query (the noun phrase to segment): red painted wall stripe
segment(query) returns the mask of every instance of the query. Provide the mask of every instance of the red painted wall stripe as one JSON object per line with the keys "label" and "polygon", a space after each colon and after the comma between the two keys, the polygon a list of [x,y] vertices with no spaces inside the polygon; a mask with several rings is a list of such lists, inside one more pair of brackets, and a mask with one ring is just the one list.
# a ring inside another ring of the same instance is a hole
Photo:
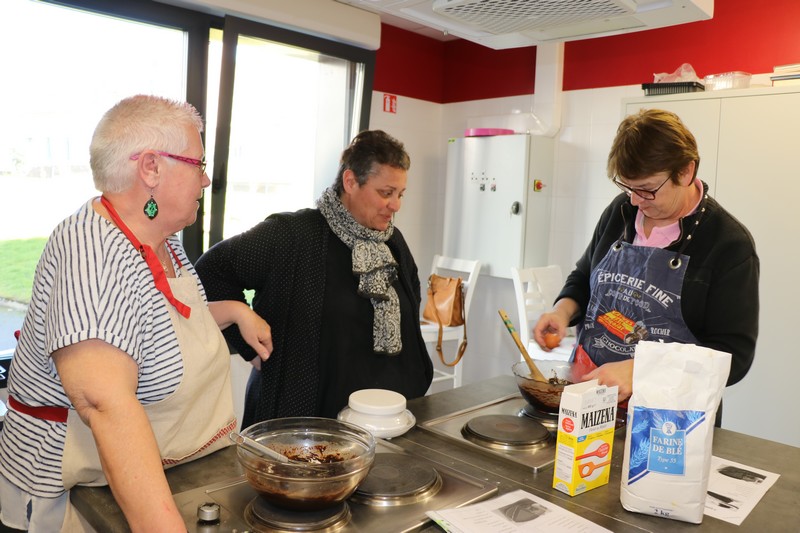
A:
{"label": "red painted wall stripe", "polygon": [[714,19],[670,27],[615,36],[566,43],[563,90],[573,90],[617,86],[652,82],[654,73],[675,71],[683,62],[691,64],[700,78],[706,75],[738,70],[753,73],[771,72],[775,65],[800,62],[800,3],[796,0],[772,0],[766,3],[749,0],[715,0]]}
{"label": "red painted wall stripe", "polygon": [[388,25],[381,24],[381,45],[376,54],[375,74],[373,87],[375,91],[386,92],[438,103],[444,102],[443,86],[444,60],[444,42]]}
{"label": "red painted wall stripe", "polygon": [[[590,89],[652,82],[654,73],[675,71],[684,61],[693,65],[699,77],[736,70],[758,73],[771,72],[774,65],[800,62],[800,0],[773,0],[766,2],[747,0],[716,0],[714,19],[682,25],[609,37],[565,43],[564,90]],[[376,56],[375,90],[441,103],[533,94],[535,70],[535,47],[500,50],[493,50],[465,40],[443,42],[382,24],[381,46]]]}
{"label": "red painted wall stripe", "polygon": [[444,99],[444,103],[459,102],[501,97],[534,94],[536,47],[526,47],[502,50],[494,50],[466,40],[458,40],[445,42]]}
{"label": "red painted wall stripe", "polygon": [[536,47],[527,47],[504,50],[495,50],[464,40],[459,40],[443,42],[382,23],[381,46],[376,55],[374,90],[391,93],[438,103],[445,103],[530,94],[534,88]]}

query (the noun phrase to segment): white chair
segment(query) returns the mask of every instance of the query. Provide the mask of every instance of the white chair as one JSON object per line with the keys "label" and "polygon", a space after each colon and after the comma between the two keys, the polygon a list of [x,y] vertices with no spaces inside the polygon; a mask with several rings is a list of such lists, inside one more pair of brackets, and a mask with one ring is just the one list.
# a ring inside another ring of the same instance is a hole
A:
{"label": "white chair", "polygon": [[[469,315],[472,299],[480,270],[480,262],[476,260],[468,260],[435,255],[433,261],[431,272],[440,276],[455,277],[462,277],[464,296],[464,313],[467,325],[469,325]],[[454,389],[462,384],[462,362],[451,368],[452,373],[434,368],[434,383],[447,380],[452,380]],[[427,344],[437,344],[439,327],[437,323],[430,323],[421,318],[421,328],[423,338]],[[448,341],[456,341],[456,347],[460,346],[464,336],[464,326],[458,326],[448,327],[444,326],[442,338],[443,342]],[[430,353],[435,365],[439,359],[434,348]],[[455,350],[451,353],[456,354]]]}
{"label": "white chair", "polygon": [[576,340],[572,327],[568,329],[568,336],[563,338],[560,345],[549,352],[543,351],[532,338],[532,330],[542,313],[550,310],[558,294],[563,286],[563,278],[560,267],[556,264],[543,267],[531,267],[519,269],[512,267],[511,272],[515,290],[519,320],[519,331],[520,339],[533,359],[569,360]]}

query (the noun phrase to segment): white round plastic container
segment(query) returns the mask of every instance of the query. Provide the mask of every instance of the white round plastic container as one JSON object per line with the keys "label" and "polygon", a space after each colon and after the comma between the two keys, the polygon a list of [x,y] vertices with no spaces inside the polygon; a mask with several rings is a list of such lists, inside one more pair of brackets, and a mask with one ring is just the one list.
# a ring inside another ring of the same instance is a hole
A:
{"label": "white round plastic container", "polygon": [[372,433],[374,437],[387,439],[401,435],[413,427],[416,421],[415,417],[406,407],[406,400],[404,396],[393,391],[381,389],[363,389],[352,393],[349,397],[348,407],[341,410],[337,417],[341,421],[350,422],[363,428]]}

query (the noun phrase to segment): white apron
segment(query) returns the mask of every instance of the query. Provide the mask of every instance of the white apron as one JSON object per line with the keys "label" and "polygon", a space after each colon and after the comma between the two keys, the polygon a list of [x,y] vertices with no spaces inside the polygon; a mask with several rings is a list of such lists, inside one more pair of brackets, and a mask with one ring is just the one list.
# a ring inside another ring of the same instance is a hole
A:
{"label": "white apron", "polygon": [[[175,392],[161,401],[143,406],[156,438],[165,468],[187,461],[197,459],[231,444],[227,436],[236,427],[230,380],[230,354],[220,330],[203,300],[192,275],[182,268],[180,277],[169,279],[170,287],[177,298],[192,308],[191,317],[187,319],[180,315],[171,305],[167,306],[176,332],[184,364],[183,379]],[[62,464],[62,475],[65,488],[69,489],[77,484],[93,486],[107,484],[92,434],[74,410],[70,408],[67,423],[67,432]],[[65,523],[61,531],[80,531],[75,523]],[[67,518],[75,514],[69,511]]]}

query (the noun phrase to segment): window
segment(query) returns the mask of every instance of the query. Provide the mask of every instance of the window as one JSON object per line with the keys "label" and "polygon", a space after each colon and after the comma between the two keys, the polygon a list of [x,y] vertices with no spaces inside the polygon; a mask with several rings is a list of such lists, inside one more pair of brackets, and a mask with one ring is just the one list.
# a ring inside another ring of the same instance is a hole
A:
{"label": "window", "polygon": [[[4,117],[0,141],[0,177],[4,197],[13,199],[0,212],[0,240],[46,237],[55,226],[96,192],[91,179],[88,148],[92,132],[100,116],[120,98],[134,93],[153,93],[181,99],[186,95],[186,40],[183,31],[122,20],[25,0],[6,0],[0,4],[0,20],[11,21],[0,34],[0,49],[5,50],[1,60],[4,81],[0,86],[0,116]],[[159,58],[147,66],[147,76],[142,76],[143,58]],[[15,55],[10,50],[25,50]]]}
{"label": "window", "polygon": [[307,35],[231,17],[224,19],[151,1],[62,0],[58,1],[3,0],[0,4],[0,20],[7,22],[0,34],[0,71],[4,80],[0,87],[0,189],[6,201],[0,212],[0,355],[14,347],[13,331],[21,326],[36,263],[51,229],[95,194],[88,163],[88,147],[93,130],[102,113],[123,97],[138,93],[150,93],[190,101],[207,120],[205,140],[212,186],[195,224],[181,233],[189,258],[196,259],[207,245],[246,229],[273,212],[313,206],[314,200],[334,179],[339,153],[353,135],[367,125],[374,53]]}
{"label": "window", "polygon": [[[13,332],[21,327],[36,264],[49,234],[58,223],[75,211],[91,197],[96,195],[89,167],[89,144],[94,127],[102,114],[123,96],[139,93],[154,93],[180,99],[186,96],[187,49],[186,36],[182,30],[129,21],[28,0],[4,0],[0,5],[0,20],[7,21],[0,35],[0,47],[4,52],[0,61],[4,81],[0,85],[0,116],[3,124],[0,130],[0,189],[5,200],[0,211],[0,332],[0,357],[12,351],[15,344]],[[148,76],[142,76],[143,58],[158,58],[147,65]]]}
{"label": "window", "polygon": [[358,131],[367,127],[370,88],[364,80],[373,78],[374,53],[286,30],[228,16],[224,25],[220,66],[218,123],[214,151],[214,170],[211,199],[206,198],[206,209],[212,213],[207,227],[210,245],[247,229],[272,213],[314,206],[314,201],[334,180],[341,151]]}

